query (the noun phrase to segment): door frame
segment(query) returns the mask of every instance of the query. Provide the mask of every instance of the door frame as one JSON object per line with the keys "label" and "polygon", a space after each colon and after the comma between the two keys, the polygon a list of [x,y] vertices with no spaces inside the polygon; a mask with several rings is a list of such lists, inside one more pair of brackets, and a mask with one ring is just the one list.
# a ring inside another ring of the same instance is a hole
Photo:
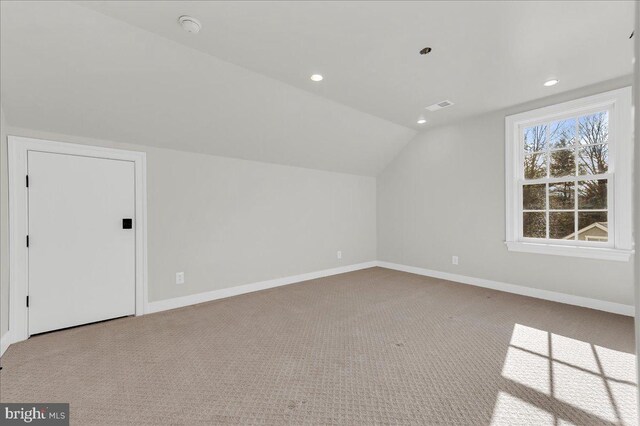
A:
{"label": "door frame", "polygon": [[146,183],[146,153],[133,151],[15,136],[8,136],[9,210],[9,334],[10,344],[29,338],[28,319],[28,311],[26,304],[28,281],[28,250],[26,246],[26,237],[28,233],[28,200],[26,184],[28,151],[33,151],[128,161],[134,162],[135,181],[135,316],[143,315],[146,311],[148,294],[147,283],[148,276],[147,265],[147,206]]}

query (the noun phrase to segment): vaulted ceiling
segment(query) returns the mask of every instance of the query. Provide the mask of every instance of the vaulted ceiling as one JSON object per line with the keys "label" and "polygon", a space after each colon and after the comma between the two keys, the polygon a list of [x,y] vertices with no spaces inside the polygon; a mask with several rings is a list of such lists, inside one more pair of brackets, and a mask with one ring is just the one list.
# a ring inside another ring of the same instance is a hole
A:
{"label": "vaulted ceiling", "polygon": [[[396,2],[207,2],[171,1],[1,2],[1,61],[0,98],[9,125],[53,132],[350,173],[376,175],[419,130],[632,73],[633,2]],[[184,32],[176,20],[184,13],[197,17],[204,25],[199,35]],[[456,105],[437,112],[428,112],[423,107],[448,98]],[[560,84],[550,89],[541,84],[550,77],[560,78]],[[326,79],[316,84],[308,79],[311,73],[322,73]],[[428,56],[417,54],[426,45],[434,49]],[[416,125],[418,117],[427,118],[427,125]]]}

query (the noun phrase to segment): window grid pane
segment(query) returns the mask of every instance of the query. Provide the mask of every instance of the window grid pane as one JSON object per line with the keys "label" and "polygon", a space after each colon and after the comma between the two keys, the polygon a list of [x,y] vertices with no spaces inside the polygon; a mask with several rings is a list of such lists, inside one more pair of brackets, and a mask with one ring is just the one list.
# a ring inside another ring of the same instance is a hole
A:
{"label": "window grid pane", "polygon": [[544,123],[523,130],[524,180],[521,190],[522,204],[523,237],[536,239],[604,242],[608,241],[608,226],[609,208],[607,197],[610,181],[608,174],[608,111]]}
{"label": "window grid pane", "polygon": [[547,206],[545,214],[546,216],[546,239],[549,239],[550,231],[550,226],[549,219],[550,221],[549,206],[549,186],[548,183],[545,187],[546,191],[545,195],[546,197],[546,206]]}

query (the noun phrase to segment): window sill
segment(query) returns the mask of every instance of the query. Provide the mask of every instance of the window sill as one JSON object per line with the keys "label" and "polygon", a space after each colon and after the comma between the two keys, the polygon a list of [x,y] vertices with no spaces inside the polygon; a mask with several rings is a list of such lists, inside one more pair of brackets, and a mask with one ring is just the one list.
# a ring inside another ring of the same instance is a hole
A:
{"label": "window sill", "polygon": [[570,246],[539,243],[517,242],[506,241],[505,243],[509,251],[565,256],[606,260],[628,262],[634,252],[633,250],[628,250],[608,248]]}

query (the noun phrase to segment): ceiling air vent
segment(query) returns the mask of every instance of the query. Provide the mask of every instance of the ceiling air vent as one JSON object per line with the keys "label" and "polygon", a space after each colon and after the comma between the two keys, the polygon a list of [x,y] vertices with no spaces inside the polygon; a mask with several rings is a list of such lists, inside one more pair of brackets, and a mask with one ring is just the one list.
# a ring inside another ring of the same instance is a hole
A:
{"label": "ceiling air vent", "polygon": [[427,110],[432,111],[436,111],[453,105],[453,102],[452,102],[448,100],[445,100],[438,103],[426,107]]}

